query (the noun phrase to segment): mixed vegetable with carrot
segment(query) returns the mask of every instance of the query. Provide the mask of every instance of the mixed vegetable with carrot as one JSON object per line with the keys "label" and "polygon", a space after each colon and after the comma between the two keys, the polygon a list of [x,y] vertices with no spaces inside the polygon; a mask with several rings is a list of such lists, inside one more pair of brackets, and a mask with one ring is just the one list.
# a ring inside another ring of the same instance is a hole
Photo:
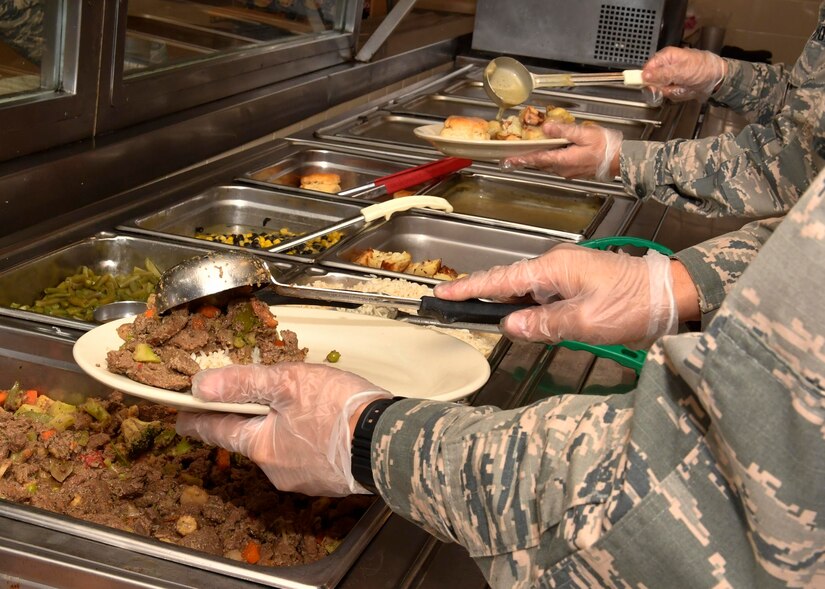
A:
{"label": "mixed vegetable with carrot", "polygon": [[155,404],[127,404],[121,394],[114,391],[108,398],[77,397],[78,403],[68,403],[17,383],[0,392],[0,497],[151,538],[259,566],[283,566],[313,562],[335,550],[373,499],[359,495],[340,499],[316,498],[277,491],[256,465],[242,455],[179,436],[174,430],[175,411]]}

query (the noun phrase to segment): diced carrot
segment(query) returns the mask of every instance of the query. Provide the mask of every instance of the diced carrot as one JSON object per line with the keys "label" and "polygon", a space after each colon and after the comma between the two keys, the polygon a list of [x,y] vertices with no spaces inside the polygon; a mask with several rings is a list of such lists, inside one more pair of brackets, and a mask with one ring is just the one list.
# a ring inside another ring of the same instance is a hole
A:
{"label": "diced carrot", "polygon": [[190,319],[190,325],[193,329],[200,330],[204,330],[206,326],[205,321],[203,316],[199,315],[192,315]]}
{"label": "diced carrot", "polygon": [[270,328],[274,328],[278,326],[278,322],[275,316],[270,313],[263,318],[263,322],[266,327]]}
{"label": "diced carrot", "polygon": [[53,429],[48,429],[43,431],[40,433],[40,437],[43,441],[47,441],[48,440],[56,434],[56,429],[52,428]]}
{"label": "diced carrot", "polygon": [[223,470],[230,468],[230,452],[223,448],[217,448],[217,450],[215,462],[218,469]]}
{"label": "diced carrot", "polygon": [[38,393],[35,389],[30,389],[25,391],[24,396],[24,404],[34,405],[37,401]]}
{"label": "diced carrot", "polygon": [[198,313],[208,318],[213,318],[217,317],[220,313],[220,309],[218,307],[211,305],[203,305],[199,308]]}
{"label": "diced carrot", "polygon": [[260,560],[261,554],[260,555],[261,546],[259,543],[251,539],[246,545],[242,551],[242,555],[245,561],[250,564],[256,564]]}
{"label": "diced carrot", "polygon": [[144,312],[144,316],[147,318],[153,318],[156,314],[156,310],[153,308],[146,308],[148,309]]}
{"label": "diced carrot", "polygon": [[0,404],[1,406],[5,402],[8,397],[8,391],[0,391]]}
{"label": "diced carrot", "polygon": [[278,347],[283,347],[285,346],[285,342],[284,341],[279,339],[275,341],[275,345]]}
{"label": "diced carrot", "polygon": [[104,462],[104,456],[101,450],[94,450],[83,454],[79,455],[80,460],[88,467],[93,468],[97,468],[102,466]]}

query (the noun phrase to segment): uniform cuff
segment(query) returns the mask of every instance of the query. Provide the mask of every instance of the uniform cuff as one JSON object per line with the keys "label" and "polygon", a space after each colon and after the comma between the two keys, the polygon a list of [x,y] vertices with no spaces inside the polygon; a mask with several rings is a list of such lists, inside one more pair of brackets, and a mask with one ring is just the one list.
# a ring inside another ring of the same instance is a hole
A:
{"label": "uniform cuff", "polygon": [[650,197],[653,193],[658,183],[657,178],[662,175],[659,169],[661,165],[661,153],[663,144],[655,142],[626,140],[622,144],[620,152],[620,172],[626,192],[643,199]]}
{"label": "uniform cuff", "polygon": [[725,286],[716,270],[707,262],[706,253],[690,248],[682,251],[672,256],[683,264],[694,283],[698,292],[700,310],[703,316],[709,313],[713,313],[720,307],[726,296]]}

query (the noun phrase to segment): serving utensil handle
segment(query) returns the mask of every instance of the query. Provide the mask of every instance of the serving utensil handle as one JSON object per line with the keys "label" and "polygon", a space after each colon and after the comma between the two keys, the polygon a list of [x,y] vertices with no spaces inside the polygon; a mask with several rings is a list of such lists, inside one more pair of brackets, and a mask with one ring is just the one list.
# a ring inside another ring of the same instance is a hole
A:
{"label": "serving utensil handle", "polygon": [[497,324],[505,317],[514,312],[536,306],[536,303],[520,304],[513,304],[489,302],[473,299],[462,301],[450,301],[423,295],[418,312],[420,316],[432,318],[442,323],[451,323],[458,322],[492,324]]}
{"label": "serving utensil handle", "polygon": [[451,204],[445,199],[437,196],[419,195],[413,195],[387,201],[366,207],[360,211],[365,222],[370,222],[382,218],[389,219],[393,213],[407,210],[415,208],[429,208],[448,212],[452,212],[453,208]]}
{"label": "serving utensil handle", "polygon": [[449,157],[391,175],[376,181],[377,185],[382,185],[389,194],[429,181],[433,180],[452,173],[472,165],[472,160],[464,158],[453,157]]}

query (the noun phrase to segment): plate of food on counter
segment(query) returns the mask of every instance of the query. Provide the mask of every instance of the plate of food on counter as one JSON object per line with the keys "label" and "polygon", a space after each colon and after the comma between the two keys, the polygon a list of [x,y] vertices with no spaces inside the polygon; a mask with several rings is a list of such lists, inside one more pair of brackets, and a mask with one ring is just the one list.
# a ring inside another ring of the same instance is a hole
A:
{"label": "plate of food on counter", "polygon": [[416,136],[429,142],[437,149],[446,155],[479,160],[495,161],[536,151],[563,147],[569,143],[566,139],[545,137],[541,126],[546,122],[574,123],[576,119],[564,108],[552,107],[542,110],[533,106],[527,106],[517,114],[500,119],[486,120],[482,118],[453,115],[447,118],[443,123],[431,124],[415,128],[414,132]]}
{"label": "plate of food on counter", "polygon": [[491,373],[487,359],[470,344],[450,336],[418,326],[389,319],[334,310],[285,305],[270,306],[253,296],[236,297],[221,304],[195,302],[174,308],[161,316],[155,311],[153,295],[144,314],[103,324],[80,337],[73,347],[74,359],[83,371],[108,386],[137,397],[185,410],[264,414],[270,410],[266,405],[206,402],[195,399],[190,392],[191,377],[201,370],[233,364],[263,363],[270,364],[286,361],[322,363],[355,373],[398,396],[453,401],[469,395],[485,383]]}

